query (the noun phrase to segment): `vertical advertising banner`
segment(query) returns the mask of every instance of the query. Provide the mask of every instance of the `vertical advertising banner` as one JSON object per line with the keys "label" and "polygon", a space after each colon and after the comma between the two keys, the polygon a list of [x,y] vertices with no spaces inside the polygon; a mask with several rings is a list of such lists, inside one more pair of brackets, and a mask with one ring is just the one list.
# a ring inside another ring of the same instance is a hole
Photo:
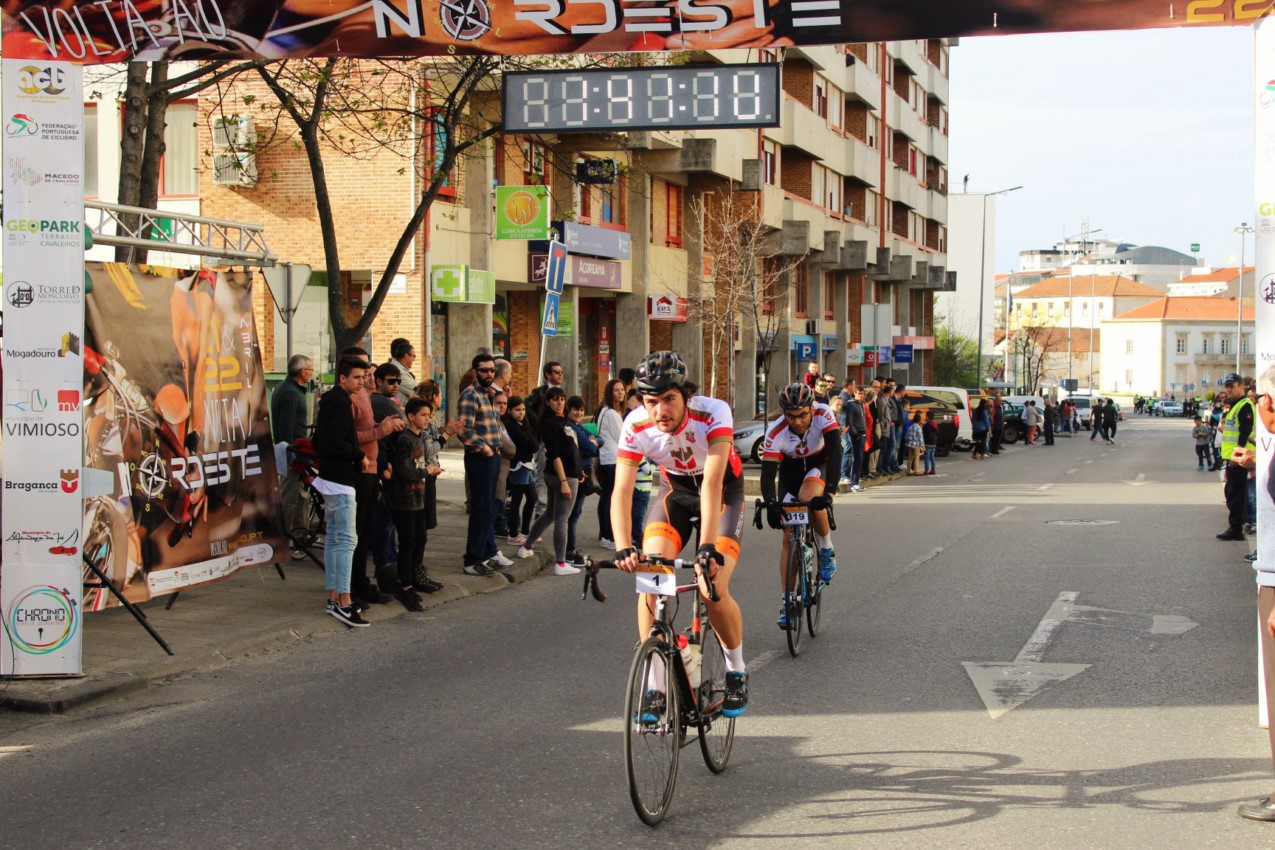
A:
{"label": "vertical advertising banner", "polygon": [[1275,568],[1275,484],[1270,466],[1275,459],[1275,409],[1272,405],[1275,391],[1275,89],[1275,22],[1264,17],[1255,26],[1254,80],[1255,168],[1254,174],[1255,268],[1254,279],[1255,339],[1257,390],[1259,397],[1255,427],[1258,453],[1257,468],[1258,566],[1268,570]]}
{"label": "vertical advertising banner", "polygon": [[83,103],[81,69],[66,62],[4,59],[0,100],[3,104],[4,212],[3,499],[0,511],[0,618],[0,675],[78,675],[81,671],[81,567],[82,347],[84,316]]}
{"label": "vertical advertising banner", "polygon": [[[286,557],[266,385],[252,307],[252,274],[131,267],[115,263],[90,263],[92,280],[83,350],[84,467],[106,471],[115,483],[110,493],[86,499],[83,518],[84,553],[131,602],[140,602],[223,578],[245,567],[270,565]],[[93,589],[84,598],[84,609],[92,612],[116,603],[105,589]]]}

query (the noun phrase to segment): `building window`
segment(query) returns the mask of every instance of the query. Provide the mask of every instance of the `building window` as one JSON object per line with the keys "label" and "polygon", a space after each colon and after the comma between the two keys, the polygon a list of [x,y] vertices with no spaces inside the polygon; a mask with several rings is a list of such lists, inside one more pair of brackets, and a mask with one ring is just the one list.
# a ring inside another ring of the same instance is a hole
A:
{"label": "building window", "polygon": [[198,196],[198,174],[197,170],[198,154],[197,104],[192,101],[171,103],[168,107],[164,135],[166,149],[161,161],[161,196]]}
{"label": "building window", "polygon": [[1232,348],[1230,338],[1229,336],[1225,335],[1221,337],[1220,344],[1220,353],[1225,355],[1232,353]]}
{"label": "building window", "polygon": [[1125,382],[1127,386],[1131,386],[1133,382],[1133,369],[1128,369],[1130,370],[1126,370],[1125,377]]}
{"label": "building window", "polygon": [[878,225],[878,217],[879,195],[875,192],[871,190],[864,190],[865,199],[864,208],[861,212],[861,218],[868,227],[876,228]]}
{"label": "building window", "polygon": [[828,101],[827,82],[819,78],[816,78],[815,85],[815,94],[814,109],[815,113],[826,120],[828,117]]}
{"label": "building window", "polygon": [[1130,339],[1131,340],[1126,340],[1126,355],[1134,355],[1134,341]]}
{"label": "building window", "polygon": [[878,143],[880,136],[881,123],[879,117],[869,114],[867,117],[867,136],[866,143],[869,148],[876,150],[880,150]]}
{"label": "building window", "polygon": [[1211,353],[1210,349],[1211,347],[1210,343],[1211,341],[1209,337],[1205,336],[1202,340],[1202,354],[1206,354],[1206,355]]}
{"label": "building window", "polygon": [[[440,109],[434,111],[426,125],[425,149],[432,152],[432,158],[425,176],[427,180],[432,181],[435,173],[439,170],[444,162],[449,141],[445,113]],[[444,177],[439,192],[439,197],[456,198],[456,187],[453,172],[449,170]],[[543,174],[544,166],[542,158],[540,167]],[[544,183],[543,178],[538,182]]]}
{"label": "building window", "polygon": [[1177,335],[1175,350],[1179,354],[1183,354],[1187,353],[1187,337],[1184,335]]}
{"label": "building window", "polygon": [[768,185],[777,185],[779,146],[777,142],[764,140],[762,147],[762,180]]}
{"label": "building window", "polygon": [[823,310],[823,315],[824,319],[831,320],[835,318],[834,312],[835,300],[835,276],[831,273],[824,271],[819,272],[823,282],[822,288]]}
{"label": "building window", "polygon": [[1240,354],[1249,354],[1249,336],[1244,334],[1241,338],[1241,347]]}
{"label": "building window", "polygon": [[99,197],[98,180],[98,116],[97,103],[85,104],[84,125],[85,153],[85,164],[83,178],[83,189],[85,197],[94,198]]}
{"label": "building window", "polygon": [[793,290],[793,312],[796,317],[809,318],[809,282],[807,266],[803,263],[798,265],[792,270]]}
{"label": "building window", "polygon": [[522,149],[524,160],[524,185],[546,185],[546,172],[547,148],[543,143],[528,139],[523,145]]}
{"label": "building window", "polygon": [[667,207],[667,218],[666,245],[670,247],[682,247],[682,231],[683,223],[682,219],[683,191],[682,187],[666,183],[667,189],[666,197]]}

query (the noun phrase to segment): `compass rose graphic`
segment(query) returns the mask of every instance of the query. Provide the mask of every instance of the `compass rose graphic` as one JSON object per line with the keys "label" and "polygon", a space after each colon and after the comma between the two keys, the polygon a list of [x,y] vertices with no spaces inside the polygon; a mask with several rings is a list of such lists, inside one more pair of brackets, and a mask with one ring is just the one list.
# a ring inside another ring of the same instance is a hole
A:
{"label": "compass rose graphic", "polygon": [[442,0],[440,6],[441,18],[444,30],[455,39],[466,41],[477,40],[491,29],[491,19],[490,10],[485,0]]}

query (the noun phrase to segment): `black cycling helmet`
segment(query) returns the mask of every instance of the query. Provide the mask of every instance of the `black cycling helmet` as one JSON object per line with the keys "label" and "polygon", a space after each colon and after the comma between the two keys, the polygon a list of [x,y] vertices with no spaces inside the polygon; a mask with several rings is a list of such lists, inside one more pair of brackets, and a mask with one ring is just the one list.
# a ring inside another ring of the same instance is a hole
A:
{"label": "black cycling helmet", "polygon": [[637,390],[642,393],[659,394],[671,389],[680,388],[686,382],[687,366],[680,356],[674,351],[657,351],[646,356],[637,366],[635,384]]}
{"label": "black cycling helmet", "polygon": [[779,406],[784,410],[791,410],[811,407],[814,402],[814,392],[803,383],[792,383],[782,390],[779,397]]}

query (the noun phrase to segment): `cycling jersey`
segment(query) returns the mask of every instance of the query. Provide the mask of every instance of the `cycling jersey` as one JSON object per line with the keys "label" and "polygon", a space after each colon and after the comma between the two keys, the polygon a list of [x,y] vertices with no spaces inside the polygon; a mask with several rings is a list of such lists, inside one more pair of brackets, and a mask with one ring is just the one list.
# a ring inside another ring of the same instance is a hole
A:
{"label": "cycling jersey", "polygon": [[[644,457],[655,463],[670,476],[696,478],[703,476],[710,445],[733,441],[733,419],[730,407],[723,401],[711,397],[693,396],[686,403],[686,415],[680,427],[671,434],[660,430],[644,408],[637,408],[629,414],[624,423],[617,452],[617,463],[638,466]],[[726,478],[739,476],[742,468],[738,454],[732,448]]]}
{"label": "cycling jersey", "polygon": [[[762,453],[762,461],[780,461],[786,458],[806,460],[821,460],[827,448],[828,441],[840,439],[839,426],[833,413],[827,405],[816,403],[813,407],[810,426],[804,434],[799,435],[792,431],[785,417],[781,416],[768,425]],[[827,442],[824,435],[829,435]]]}
{"label": "cycling jersey", "polygon": [[[647,519],[644,540],[659,538],[670,540],[679,552],[691,534],[691,518],[700,515],[699,491],[710,447],[716,443],[733,441],[733,418],[729,404],[711,397],[693,396],[687,400],[686,415],[680,427],[671,434],[661,431],[643,407],[630,412],[624,423],[617,452],[617,463],[638,466],[644,458],[658,465],[661,471],[659,490],[655,493]],[[744,491],[740,458],[732,446],[723,483],[722,512],[716,523],[716,549],[733,560],[739,558],[744,517],[743,510]]]}

